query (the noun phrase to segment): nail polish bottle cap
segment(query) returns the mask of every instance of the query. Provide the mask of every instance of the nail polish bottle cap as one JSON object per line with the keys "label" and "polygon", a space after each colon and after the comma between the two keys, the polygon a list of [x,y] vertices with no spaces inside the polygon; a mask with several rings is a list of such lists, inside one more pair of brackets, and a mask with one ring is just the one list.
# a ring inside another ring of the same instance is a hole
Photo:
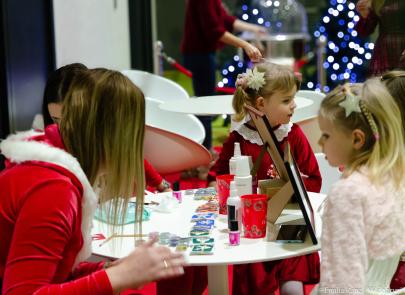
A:
{"label": "nail polish bottle cap", "polygon": [[237,231],[239,230],[238,225],[238,220],[231,220],[230,223],[230,231],[232,232]]}

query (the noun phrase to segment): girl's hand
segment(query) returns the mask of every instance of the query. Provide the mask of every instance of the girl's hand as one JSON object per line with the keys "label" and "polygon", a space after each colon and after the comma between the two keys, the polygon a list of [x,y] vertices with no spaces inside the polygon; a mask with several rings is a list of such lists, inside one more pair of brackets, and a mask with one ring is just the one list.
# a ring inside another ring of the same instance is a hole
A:
{"label": "girl's hand", "polygon": [[356,9],[358,13],[359,13],[361,17],[366,18],[367,18],[370,12],[370,9],[371,5],[370,0],[359,0],[356,5]]}
{"label": "girl's hand", "polygon": [[257,62],[261,60],[262,58],[262,56],[260,51],[258,48],[247,42],[246,41],[246,45],[243,48],[248,57],[250,58],[252,62]]}
{"label": "girl's hand", "polygon": [[156,238],[148,241],[138,247],[126,257],[112,264],[106,271],[113,289],[116,293],[129,288],[137,288],[149,282],[184,274],[183,266],[187,264],[182,253],[172,252],[168,247],[160,246],[155,246]]}

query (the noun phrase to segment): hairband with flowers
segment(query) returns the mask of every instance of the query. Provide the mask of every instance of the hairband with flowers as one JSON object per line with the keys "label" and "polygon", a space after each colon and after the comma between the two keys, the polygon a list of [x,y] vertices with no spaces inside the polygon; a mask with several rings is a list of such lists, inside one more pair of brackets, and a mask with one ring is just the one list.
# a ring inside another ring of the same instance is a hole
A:
{"label": "hairband with flowers", "polygon": [[[374,138],[375,140],[379,140],[379,134],[377,126],[373,117],[371,113],[364,104],[364,102],[357,96],[347,93],[344,100],[338,104],[340,106],[345,109],[345,117],[349,117],[352,112],[356,112],[364,114],[373,133]],[[345,89],[343,88],[342,92],[346,93]]]}
{"label": "hairband with flowers", "polygon": [[236,83],[236,87],[240,87],[245,90],[247,88],[254,89],[252,90],[258,91],[265,85],[264,72],[259,72],[256,67],[252,69],[247,69],[246,73],[240,74],[237,77]]}

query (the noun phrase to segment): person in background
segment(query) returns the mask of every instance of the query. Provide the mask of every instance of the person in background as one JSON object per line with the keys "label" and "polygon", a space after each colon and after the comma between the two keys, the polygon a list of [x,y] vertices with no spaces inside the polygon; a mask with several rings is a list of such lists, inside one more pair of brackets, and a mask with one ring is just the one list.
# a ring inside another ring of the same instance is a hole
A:
{"label": "person in background", "polygon": [[[391,71],[386,73],[381,76],[381,80],[387,88],[391,95],[395,100],[401,112],[402,118],[402,124],[405,135],[405,71]],[[391,282],[390,289],[398,289],[405,288],[405,252],[403,252],[401,256],[399,264],[396,272]]]}
{"label": "person in background", "polygon": [[[242,155],[251,156],[254,164],[257,160],[263,147],[262,140],[250,117],[243,106],[247,104],[266,114],[277,138],[282,150],[287,142],[290,146],[291,152],[303,176],[304,183],[308,191],[319,192],[321,187],[322,180],[316,159],[308,141],[298,125],[291,123],[291,118],[296,107],[294,97],[300,86],[299,78],[289,67],[263,62],[256,65],[246,73],[239,76],[236,83],[237,88],[233,100],[233,106],[235,110],[234,120],[243,122],[232,130],[222,149],[218,159],[210,171],[208,179],[210,186],[215,186],[215,176],[229,173],[229,161],[233,154],[235,142],[239,142]],[[261,263],[235,265],[233,269],[233,295],[262,294],[272,294],[279,287],[281,294],[303,294],[303,283],[313,284],[319,282],[319,255],[317,253],[299,257]],[[275,178],[277,174],[269,154],[265,153],[257,173],[257,180]]]}
{"label": "person in background", "polygon": [[378,25],[379,31],[378,37],[375,43],[373,54],[369,65],[368,72],[368,76],[378,76],[388,71],[398,69],[405,69],[405,62],[403,59],[403,54],[405,51],[405,1],[401,0],[359,0],[356,5],[356,9],[360,16],[359,20],[355,26],[355,30],[362,36],[367,36],[373,33]]}
{"label": "person in background", "polygon": [[[259,49],[248,42],[243,40],[232,34],[233,31],[249,31],[259,34],[265,34],[266,30],[264,27],[248,23],[237,19],[227,13],[222,4],[221,0],[186,0],[186,13],[184,25],[184,32],[181,45],[181,49],[184,59],[184,64],[193,74],[192,81],[195,96],[210,96],[215,94],[216,80],[216,69],[215,52],[225,44],[231,45],[242,49],[253,62],[259,61],[262,56]],[[203,124],[206,132],[206,137],[203,144],[209,151],[212,147],[212,135],[211,124],[212,118],[209,116],[198,116]]]}
{"label": "person in background", "polygon": [[360,294],[382,294],[389,289],[390,281],[396,270],[405,244],[405,185],[403,178],[405,171],[405,160],[404,137],[400,111],[393,98],[378,78],[368,80],[362,85],[357,84],[340,86],[328,94],[322,102],[318,118],[321,131],[320,145],[330,165],[334,167],[345,166],[342,178],[333,185],[325,201],[322,219],[322,235],[321,239],[322,249],[321,274],[319,293],[328,295],[342,289],[346,295],[355,291]]}
{"label": "person in background", "polygon": [[[91,226],[96,206],[109,201],[119,208],[108,211],[112,220],[118,220],[136,189],[136,232],[141,232],[144,191],[143,147],[145,124],[145,102],[143,93],[126,77],[119,72],[103,69],[82,71],[76,75],[65,98],[59,125],[49,125],[43,133],[29,137],[23,134],[13,135],[0,143],[0,151],[8,160],[8,167],[0,173],[0,230],[2,237],[0,244],[0,283],[4,294],[116,294],[126,289],[139,287],[148,282],[182,274],[185,261],[181,254],[172,252],[168,247],[155,246],[156,238],[146,242],[127,256],[110,264],[84,262],[91,254]],[[111,233],[118,229],[112,224]],[[97,195],[93,188],[100,190]]]}
{"label": "person in background", "polygon": [[[36,123],[33,129],[41,130],[54,123],[58,124],[61,118],[62,107],[64,99],[75,76],[84,71],[89,70],[86,66],[80,63],[74,63],[63,66],[49,75],[44,92],[42,110],[43,124],[41,119],[36,119]],[[149,189],[164,192],[172,191],[170,184],[159,174],[149,162],[145,158],[144,163],[145,175],[146,183]]]}

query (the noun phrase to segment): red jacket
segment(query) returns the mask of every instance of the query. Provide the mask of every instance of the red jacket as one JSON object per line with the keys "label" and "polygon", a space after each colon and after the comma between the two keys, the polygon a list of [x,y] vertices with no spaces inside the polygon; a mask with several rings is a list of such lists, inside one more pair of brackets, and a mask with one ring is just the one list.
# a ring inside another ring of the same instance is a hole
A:
{"label": "red jacket", "polygon": [[232,31],[234,22],[236,18],[227,14],[222,5],[221,0],[188,0],[187,3],[183,38],[181,46],[181,51],[183,54],[198,53],[206,53],[213,52],[222,46],[222,44],[219,40],[222,35],[227,31]]}
{"label": "red jacket", "polygon": [[[2,282],[2,294],[112,294],[112,288],[106,273],[102,268],[103,263],[82,263],[72,271],[76,259],[84,244],[82,230],[82,204],[84,192],[83,184],[69,168],[43,161],[25,161],[19,164],[13,163],[13,157],[9,157],[10,163],[7,168],[0,173],[0,230],[1,234],[0,245],[0,282]],[[63,150],[63,144],[55,124],[46,129],[44,136],[35,137],[35,142],[42,142],[45,149],[49,145]],[[4,140],[1,144],[2,152],[5,152]]]}

